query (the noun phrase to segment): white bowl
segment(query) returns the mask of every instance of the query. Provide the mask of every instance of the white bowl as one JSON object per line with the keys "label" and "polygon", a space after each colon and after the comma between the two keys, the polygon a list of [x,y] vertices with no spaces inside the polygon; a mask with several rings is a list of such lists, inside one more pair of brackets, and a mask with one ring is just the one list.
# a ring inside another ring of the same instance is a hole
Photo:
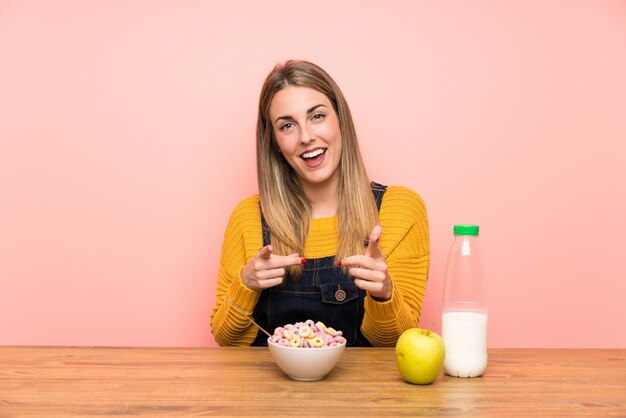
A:
{"label": "white bowl", "polygon": [[283,346],[272,342],[268,338],[268,346],[270,352],[280,369],[284,372],[292,379],[300,381],[315,381],[323,379],[335,366],[341,357],[345,348],[346,344],[340,344],[332,347],[310,348],[296,348]]}

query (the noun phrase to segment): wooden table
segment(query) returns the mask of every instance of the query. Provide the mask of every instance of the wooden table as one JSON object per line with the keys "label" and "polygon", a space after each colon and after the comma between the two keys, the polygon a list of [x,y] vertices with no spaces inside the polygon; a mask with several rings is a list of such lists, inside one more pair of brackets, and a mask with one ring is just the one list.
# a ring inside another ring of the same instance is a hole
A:
{"label": "wooden table", "polygon": [[548,416],[626,416],[626,349],[490,349],[488,367],[484,377],[470,379],[454,378],[442,375],[431,385],[421,386],[405,383],[397,372],[393,348],[347,348],[338,366],[324,380],[316,382],[298,382],[290,380],[280,371],[265,348],[82,348],[60,347],[0,347],[0,417],[95,416],[292,416],[495,416],[499,417]]}

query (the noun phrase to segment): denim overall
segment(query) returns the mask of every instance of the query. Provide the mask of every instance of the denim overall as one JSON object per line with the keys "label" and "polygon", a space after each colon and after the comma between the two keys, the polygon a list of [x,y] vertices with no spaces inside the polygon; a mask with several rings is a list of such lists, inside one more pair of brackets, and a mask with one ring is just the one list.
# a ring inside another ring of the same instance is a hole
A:
{"label": "denim overall", "polygon": [[[299,278],[293,278],[288,272],[282,284],[262,291],[253,313],[256,322],[271,333],[277,327],[307,320],[320,321],[326,325],[342,331],[348,346],[372,346],[360,331],[364,315],[364,299],[367,292],[355,286],[353,279],[341,269],[334,265],[334,256],[315,259],[308,259]],[[372,182],[372,191],[379,211],[386,186],[382,185]],[[270,231],[261,215],[264,246],[269,245],[271,241]],[[267,346],[267,336],[259,331],[252,346]]]}

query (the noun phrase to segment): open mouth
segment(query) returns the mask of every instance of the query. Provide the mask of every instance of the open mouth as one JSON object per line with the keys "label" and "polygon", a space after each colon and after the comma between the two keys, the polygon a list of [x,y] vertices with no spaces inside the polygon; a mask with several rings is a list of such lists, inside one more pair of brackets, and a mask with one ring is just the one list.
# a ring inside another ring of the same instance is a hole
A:
{"label": "open mouth", "polygon": [[307,162],[313,162],[320,159],[322,155],[324,155],[327,150],[327,148],[318,148],[311,150],[307,151],[302,154],[301,153],[301,158]]}

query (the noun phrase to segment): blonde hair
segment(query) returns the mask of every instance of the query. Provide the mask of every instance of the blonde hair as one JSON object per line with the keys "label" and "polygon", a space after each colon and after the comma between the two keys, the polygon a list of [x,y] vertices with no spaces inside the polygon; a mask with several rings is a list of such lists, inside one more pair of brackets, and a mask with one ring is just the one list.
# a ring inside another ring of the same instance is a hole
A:
{"label": "blonde hair", "polygon": [[[311,205],[304,193],[293,169],[280,152],[269,115],[270,106],[274,96],[277,92],[288,86],[308,87],[322,93],[328,97],[338,117],[342,141],[342,153],[339,164],[339,188],[337,221],[338,225],[338,244],[336,260],[364,252],[364,241],[378,221],[378,214],[370,183],[364,167],[357,140],[355,128],[347,102],[334,80],[321,67],[306,61],[289,60],[274,67],[266,79],[260,93],[257,127],[257,170],[261,208],[263,216],[270,230],[275,253],[284,255],[295,253],[303,255],[304,246],[309,227],[311,212]],[[297,277],[302,271],[302,266],[296,266],[291,270]]]}

